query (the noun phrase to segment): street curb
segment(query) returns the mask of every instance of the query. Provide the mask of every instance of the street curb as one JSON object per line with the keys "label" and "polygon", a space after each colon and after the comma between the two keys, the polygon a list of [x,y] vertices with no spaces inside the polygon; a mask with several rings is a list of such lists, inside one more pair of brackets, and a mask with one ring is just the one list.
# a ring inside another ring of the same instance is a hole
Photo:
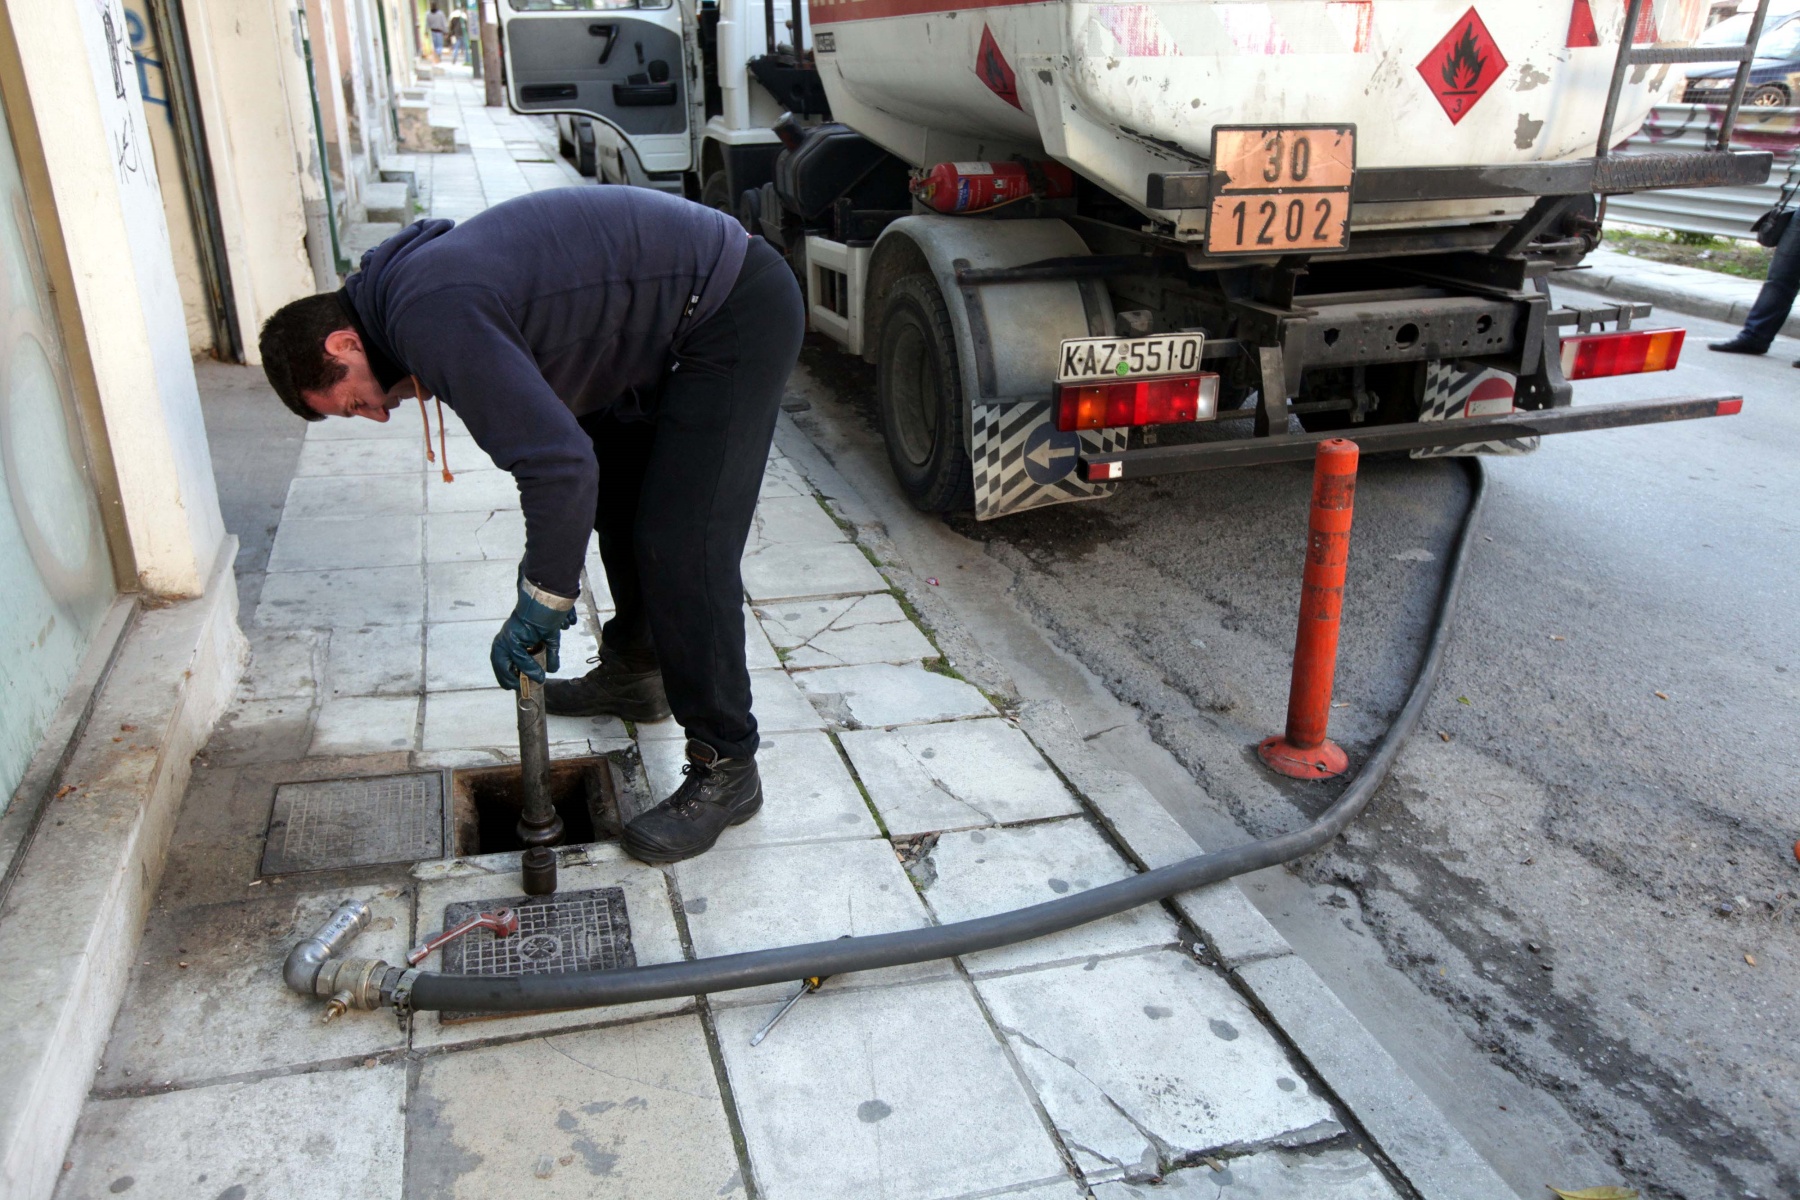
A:
{"label": "street curb", "polygon": [[[1627,254],[1599,249],[1587,257],[1588,269],[1558,273],[1552,285],[1594,292],[1612,298],[1647,302],[1670,311],[1741,325],[1755,301],[1760,283],[1673,264],[1638,264]],[[1790,314],[1782,328],[1782,335],[1800,339],[1800,310]]]}
{"label": "street curb", "polygon": [[[1491,1200],[1516,1194],[1243,893],[1236,881],[1226,881],[1173,897],[1173,906],[1201,937],[1222,966],[1237,977],[1268,1018],[1333,1091],[1391,1163],[1424,1200]],[[1021,703],[1017,723],[1037,748],[1085,798],[1095,815],[1136,865],[1149,870],[1201,854],[1204,849],[1137,778],[1105,765],[1078,734],[1064,705],[1052,699]],[[797,424],[783,417],[775,440],[813,487],[854,530],[860,542],[885,537],[884,525],[862,497]]]}

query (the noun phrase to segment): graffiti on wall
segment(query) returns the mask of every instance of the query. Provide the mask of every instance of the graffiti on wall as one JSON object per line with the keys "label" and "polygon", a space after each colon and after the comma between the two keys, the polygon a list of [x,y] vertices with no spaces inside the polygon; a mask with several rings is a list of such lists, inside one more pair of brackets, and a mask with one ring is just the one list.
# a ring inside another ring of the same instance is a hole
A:
{"label": "graffiti on wall", "polygon": [[126,8],[125,15],[131,52],[135,62],[139,92],[144,104],[162,107],[166,119],[173,125],[173,117],[168,98],[168,81],[158,43],[143,14],[133,8]]}
{"label": "graffiti on wall", "polygon": [[124,186],[139,183],[155,186],[153,170],[147,160],[144,131],[140,127],[137,107],[131,103],[125,80],[128,74],[137,75],[139,68],[130,40],[128,16],[119,0],[94,0],[110,79],[102,83],[101,100],[114,162],[120,184]]}

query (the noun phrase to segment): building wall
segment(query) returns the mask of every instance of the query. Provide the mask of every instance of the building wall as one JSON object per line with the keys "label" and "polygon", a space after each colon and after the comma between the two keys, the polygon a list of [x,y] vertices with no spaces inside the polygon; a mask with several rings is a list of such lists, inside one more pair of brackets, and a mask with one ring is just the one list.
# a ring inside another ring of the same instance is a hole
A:
{"label": "building wall", "polygon": [[198,358],[214,351],[214,333],[208,311],[207,291],[201,257],[196,241],[196,224],[181,166],[169,96],[169,78],[147,0],[123,0],[135,69],[136,83],[144,105],[148,136],[153,152],[168,229],[172,261],[181,295],[191,354]]}
{"label": "building wall", "polygon": [[281,305],[333,283],[329,229],[323,224],[323,163],[315,136],[303,58],[299,14],[292,0],[183,0],[239,321],[248,362],[260,363],[256,338],[263,322]]}
{"label": "building wall", "polygon": [[15,40],[48,175],[55,220],[60,227],[107,440],[112,448],[119,499],[142,589],[175,598],[201,595],[224,538],[156,165],[120,0],[52,5],[8,0],[5,11]]}

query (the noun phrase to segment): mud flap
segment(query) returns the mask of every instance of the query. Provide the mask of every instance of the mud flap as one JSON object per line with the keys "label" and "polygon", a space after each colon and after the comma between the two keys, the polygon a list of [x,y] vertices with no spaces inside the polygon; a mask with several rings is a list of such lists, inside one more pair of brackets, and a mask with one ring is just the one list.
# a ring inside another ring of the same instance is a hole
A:
{"label": "mud flap", "polygon": [[1127,449],[1127,428],[1062,433],[1055,428],[1049,402],[972,405],[970,458],[973,471],[976,518],[985,520],[1041,506],[1111,496],[1118,486],[1114,482],[1090,483],[1081,480],[1075,468],[1082,453],[1116,453]]}
{"label": "mud flap", "polygon": [[[1454,361],[1432,361],[1427,367],[1425,390],[1421,402],[1420,421],[1454,420],[1469,417],[1503,415],[1514,411],[1517,377],[1505,372]],[[1536,436],[1521,438],[1484,441],[1449,447],[1414,449],[1410,452],[1413,458],[1431,458],[1480,454],[1516,456],[1535,452],[1541,439]]]}

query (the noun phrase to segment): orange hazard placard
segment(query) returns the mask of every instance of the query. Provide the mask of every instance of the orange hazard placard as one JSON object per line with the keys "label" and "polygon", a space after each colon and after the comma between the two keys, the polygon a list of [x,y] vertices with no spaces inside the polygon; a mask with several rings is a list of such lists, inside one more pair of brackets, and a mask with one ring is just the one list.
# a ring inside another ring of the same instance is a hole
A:
{"label": "orange hazard placard", "polygon": [[1211,212],[1207,232],[1208,254],[1276,254],[1341,250],[1347,247],[1351,193],[1355,169],[1355,126],[1223,126],[1214,128]]}

